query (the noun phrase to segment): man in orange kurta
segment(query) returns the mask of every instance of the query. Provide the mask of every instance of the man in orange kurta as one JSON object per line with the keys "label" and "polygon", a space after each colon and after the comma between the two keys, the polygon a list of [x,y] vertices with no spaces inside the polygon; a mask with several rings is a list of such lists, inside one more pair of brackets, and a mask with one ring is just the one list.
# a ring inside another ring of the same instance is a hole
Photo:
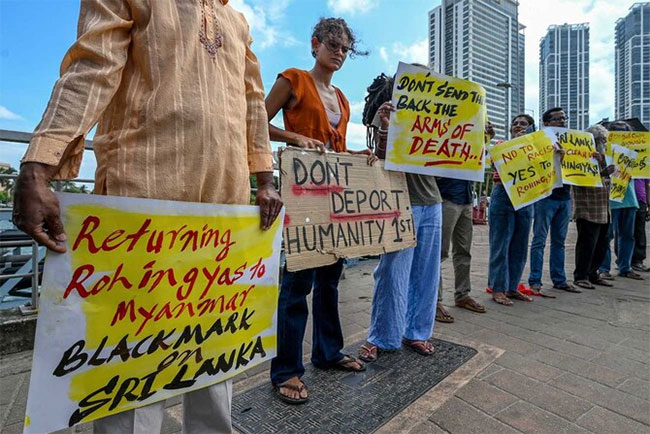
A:
{"label": "man in orange kurta", "polygon": [[[83,153],[84,137],[97,124],[93,148],[97,159],[95,194],[226,204],[248,204],[250,195],[249,174],[256,173],[258,181],[257,199],[261,208],[262,228],[268,228],[281,210],[282,203],[273,185],[273,168],[263,90],[258,61],[250,49],[251,39],[245,17],[227,5],[227,0],[186,0],[164,1],[136,0],[82,0],[77,39],[64,58],[49,104],[24,156],[15,191],[14,220],[18,227],[55,252],[63,253],[65,236],[59,217],[58,201],[48,187],[49,180],[77,177]],[[184,398],[183,433],[230,432],[231,382],[226,382],[186,394]],[[159,432],[165,403],[161,402],[96,421],[95,432]]]}

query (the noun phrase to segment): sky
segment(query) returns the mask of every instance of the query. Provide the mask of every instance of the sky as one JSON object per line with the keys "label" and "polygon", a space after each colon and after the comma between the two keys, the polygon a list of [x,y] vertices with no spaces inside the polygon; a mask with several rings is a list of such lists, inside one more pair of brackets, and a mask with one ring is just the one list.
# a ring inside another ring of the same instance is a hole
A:
{"label": "sky", "polygon": [[[441,4],[439,0],[231,0],[230,5],[244,13],[249,22],[254,40],[253,48],[260,61],[265,89],[270,89],[278,73],[289,67],[309,69],[313,66],[309,43],[312,29],[320,17],[342,16],[358,36],[360,48],[371,52],[368,56],[348,59],[341,70],[335,74],[332,82],[344,92],[351,104],[351,122],[348,128],[348,147],[359,150],[365,146],[365,128],[361,123],[365,89],[379,73],[394,74],[398,61],[428,63],[428,11]],[[0,0],[0,129],[32,132],[39,122],[59,73],[60,62],[68,48],[75,40],[80,0]],[[590,121],[594,123],[605,117],[614,118],[614,26],[617,19],[626,15],[634,0],[520,0],[519,19],[526,28],[526,110],[532,109],[538,117],[538,94],[539,42],[550,24],[590,23]],[[0,161],[17,166],[25,149],[25,145],[0,143]],[[80,176],[84,178],[94,178],[94,155],[87,151]]]}

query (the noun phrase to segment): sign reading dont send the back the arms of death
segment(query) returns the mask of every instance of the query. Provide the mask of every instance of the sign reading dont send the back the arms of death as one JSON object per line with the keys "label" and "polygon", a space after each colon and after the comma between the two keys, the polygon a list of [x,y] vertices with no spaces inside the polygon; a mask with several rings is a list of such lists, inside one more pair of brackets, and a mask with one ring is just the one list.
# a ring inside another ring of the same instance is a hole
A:
{"label": "sign reading dont send the back the arms of death", "polygon": [[611,145],[621,145],[638,153],[636,160],[632,163],[631,172],[632,178],[650,179],[650,132],[635,132],[611,131],[608,135],[608,151],[611,156]]}
{"label": "sign reading dont send the back the arms of death", "polygon": [[600,167],[598,162],[595,157],[596,150],[593,135],[590,133],[562,128],[547,127],[545,130],[556,135],[556,143],[566,152],[561,162],[562,178],[564,184],[588,187],[602,187],[602,180],[600,176]]}
{"label": "sign reading dont send the back the arms of death", "polygon": [[493,146],[488,150],[514,208],[519,209],[551,195],[553,189],[562,185],[559,164],[555,155],[554,138],[552,134],[544,131],[538,131]]}
{"label": "sign reading dont send the back the arms of death", "polygon": [[437,74],[428,69],[400,62],[395,80],[392,101],[397,111],[390,118],[385,168],[390,170],[438,176],[482,182],[484,177],[484,155],[485,151],[484,130],[486,116],[485,91],[480,85],[464,80]]}
{"label": "sign reading dont send the back the arms of death", "polygon": [[61,194],[59,198],[67,238],[65,254],[49,254],[45,266],[25,424],[25,433],[49,432],[145,405],[220,382],[274,357],[276,350],[276,318],[281,237],[281,218],[267,231],[260,231],[259,208],[251,206],[233,206],[84,195]]}
{"label": "sign reading dont send the back the arms of death", "polygon": [[318,152],[289,147],[279,151],[282,196],[286,209],[284,232],[284,250],[289,272],[332,264],[340,258],[386,253],[416,245],[412,213],[404,173],[384,171],[380,161],[368,167],[366,156],[335,153],[326,153],[321,156]]}
{"label": "sign reading dont send the back the arms of death", "polygon": [[612,145],[611,149],[613,157],[613,163],[616,169],[614,173],[610,176],[611,180],[610,200],[617,202],[622,202],[625,196],[629,184],[632,178],[632,171],[635,166],[638,153],[626,147],[617,145]]}

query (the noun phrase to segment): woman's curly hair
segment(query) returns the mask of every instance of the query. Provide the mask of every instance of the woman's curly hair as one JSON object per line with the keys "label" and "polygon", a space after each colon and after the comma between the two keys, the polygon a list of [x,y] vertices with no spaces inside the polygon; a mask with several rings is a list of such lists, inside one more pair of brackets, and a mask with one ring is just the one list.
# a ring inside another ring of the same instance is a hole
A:
{"label": "woman's curly hair", "polygon": [[[354,33],[348,26],[345,20],[341,18],[321,18],[314,28],[312,34],[312,38],[315,37],[321,42],[323,42],[327,36],[331,36],[339,40],[344,34],[347,38],[350,46],[349,55],[352,59],[356,56],[364,56],[368,55],[368,51],[362,51],[357,48],[357,39]],[[312,50],[312,56],[316,57],[316,53]]]}

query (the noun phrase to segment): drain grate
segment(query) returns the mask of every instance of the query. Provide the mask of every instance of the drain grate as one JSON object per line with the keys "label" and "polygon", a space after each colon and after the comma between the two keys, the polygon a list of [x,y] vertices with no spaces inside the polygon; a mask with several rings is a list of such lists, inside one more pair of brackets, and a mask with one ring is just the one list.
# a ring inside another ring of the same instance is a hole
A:
{"label": "drain grate", "polygon": [[[310,394],[310,402],[299,406],[287,405],[276,398],[269,382],[240,393],[233,398],[232,408],[233,424],[238,431],[246,434],[285,433],[369,433],[376,430],[470,359],[477,353],[475,349],[445,341],[433,339],[436,351],[432,357],[423,357],[407,349],[397,352],[381,353],[378,361],[367,365],[366,372],[357,374],[333,370],[323,371],[308,365],[303,381],[307,384]],[[363,340],[346,348],[345,352],[355,355]]]}

